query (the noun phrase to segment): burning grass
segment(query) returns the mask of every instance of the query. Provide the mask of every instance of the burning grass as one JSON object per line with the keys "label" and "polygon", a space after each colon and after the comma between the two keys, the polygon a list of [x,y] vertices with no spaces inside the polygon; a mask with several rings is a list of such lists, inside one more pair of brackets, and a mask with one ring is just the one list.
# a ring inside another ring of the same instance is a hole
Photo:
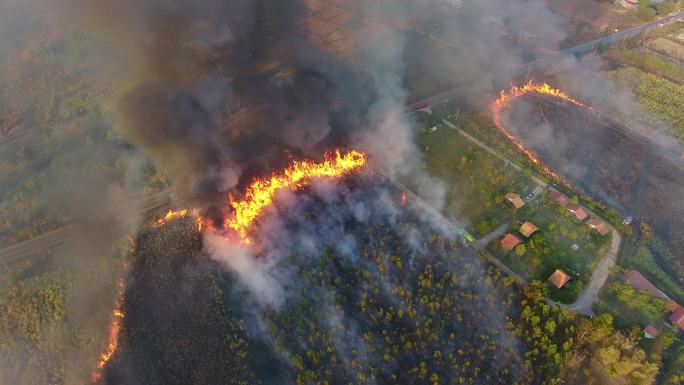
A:
{"label": "burning grass", "polygon": [[234,214],[226,219],[224,226],[234,230],[245,244],[252,244],[249,234],[258,219],[268,207],[272,205],[278,191],[284,189],[298,190],[310,184],[312,180],[323,178],[338,178],[366,166],[366,157],[364,153],[352,150],[344,154],[337,150],[333,153],[326,153],[323,162],[317,163],[311,160],[294,161],[281,173],[273,173],[270,178],[255,178],[241,199],[237,199],[231,194],[229,198],[229,205],[234,210]]}
{"label": "burning grass", "polygon": [[547,173],[558,179],[563,179],[558,174],[543,164],[536,154],[525,146],[513,133],[504,126],[503,121],[503,114],[504,110],[509,109],[514,101],[519,98],[526,95],[535,93],[550,96],[581,107],[586,106],[578,100],[574,99],[564,92],[558,89],[552,87],[546,83],[536,83],[530,80],[522,86],[513,86],[507,93],[504,89],[500,92],[499,97],[490,103],[490,107],[495,125],[507,138],[513,142],[520,151],[527,155],[532,162],[539,166]]}
{"label": "burning grass", "polygon": [[102,371],[118,348],[119,344],[119,333],[120,335],[122,321],[124,317],[123,305],[125,289],[123,275],[117,283],[118,291],[118,298],[112,312],[112,323],[111,323],[108,335],[108,343],[105,349],[101,353],[98,361],[96,370],[92,371],[91,379],[92,383],[98,383],[101,379],[102,375]]}
{"label": "burning grass", "polygon": [[[343,154],[338,150],[324,154],[324,159],[321,163],[310,160],[293,160],[287,168],[281,172],[273,172],[270,178],[254,178],[253,182],[248,186],[242,198],[238,199],[231,193],[228,198],[228,204],[233,213],[226,216],[223,223],[217,225],[212,219],[200,215],[197,220],[199,230],[209,230],[222,233],[229,229],[235,233],[240,242],[249,245],[253,244],[250,234],[258,224],[258,220],[268,208],[274,204],[275,198],[279,191],[287,189],[292,190],[299,190],[309,185],[312,181],[325,178],[339,178],[357,171],[366,166],[366,154],[355,150],[351,150]],[[189,209],[181,209],[177,210],[170,210],[153,225],[159,227],[170,221],[187,217],[189,213]]]}

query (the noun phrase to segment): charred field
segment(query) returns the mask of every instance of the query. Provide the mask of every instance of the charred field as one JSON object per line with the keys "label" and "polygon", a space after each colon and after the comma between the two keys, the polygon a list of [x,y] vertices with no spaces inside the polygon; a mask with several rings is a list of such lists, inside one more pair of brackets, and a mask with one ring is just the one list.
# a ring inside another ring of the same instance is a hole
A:
{"label": "charred field", "polygon": [[[304,191],[296,204],[296,214],[284,218],[292,235],[315,227],[323,241],[314,251],[298,246],[273,269],[283,275],[268,278],[286,298],[276,306],[256,302],[236,280],[240,279],[203,253],[202,238],[191,218],[179,219],[141,232],[135,242],[124,300],[120,347],[102,376],[106,384],[229,384],[334,383],[430,383],[434,376],[448,378],[456,375],[474,383],[511,383],[528,375],[520,358],[521,344],[506,325],[506,318],[518,315],[518,291],[507,289],[513,282],[481,262],[473,251],[433,230],[408,207],[380,208],[380,203],[399,198],[384,182],[366,177],[353,177],[336,194]],[[374,202],[376,210],[364,206],[364,202]]]}
{"label": "charred field", "polygon": [[684,224],[684,160],[672,150],[655,143],[612,118],[592,110],[555,100],[539,95],[533,95],[514,105],[509,114],[509,127],[527,147],[539,155],[541,160],[566,178],[582,192],[607,203],[626,215],[632,215],[638,220],[651,225],[667,244],[670,250],[681,250],[684,245],[681,228]]}

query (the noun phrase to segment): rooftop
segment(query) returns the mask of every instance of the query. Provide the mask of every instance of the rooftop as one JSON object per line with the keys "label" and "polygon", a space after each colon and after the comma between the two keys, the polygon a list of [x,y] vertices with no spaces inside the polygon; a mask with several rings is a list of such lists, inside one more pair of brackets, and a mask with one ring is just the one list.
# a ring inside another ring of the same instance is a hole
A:
{"label": "rooftop", "polygon": [[562,270],[560,269],[556,269],[552,275],[548,278],[548,281],[552,283],[555,286],[560,289],[561,288],[571,279],[569,275]]}
{"label": "rooftop", "polygon": [[684,307],[680,307],[674,311],[669,318],[672,324],[679,327],[679,329],[684,330]]}
{"label": "rooftop", "polygon": [[653,326],[649,324],[644,329],[644,333],[645,333],[647,338],[654,338],[658,336],[659,335],[659,331]]}
{"label": "rooftop", "polygon": [[532,223],[528,221],[525,221],[521,226],[519,230],[521,234],[528,238],[534,233],[540,229],[537,227]]}
{"label": "rooftop", "polygon": [[505,235],[505,236],[501,241],[501,245],[504,250],[509,251],[516,247],[517,245],[521,243],[521,240],[516,236],[510,233],[509,233]]}
{"label": "rooftop", "polygon": [[588,217],[588,215],[582,206],[575,204],[569,204],[567,207],[569,211],[573,213],[578,219],[582,221]]}
{"label": "rooftop", "polygon": [[609,231],[608,227],[605,222],[600,219],[596,218],[590,218],[586,223],[587,225],[593,229],[594,229],[602,235],[605,235],[609,233]]}
{"label": "rooftop", "polygon": [[655,296],[661,298],[667,298],[667,296],[659,289],[647,279],[637,270],[630,270],[625,277],[625,281],[629,283],[632,287],[638,290],[645,290],[649,292]]}
{"label": "rooftop", "polygon": [[554,200],[560,205],[562,206],[566,206],[570,203],[568,198],[563,193],[556,191],[551,191],[553,192],[549,193],[549,197]]}
{"label": "rooftop", "polygon": [[524,200],[521,198],[519,194],[512,192],[510,192],[505,195],[505,198],[509,201],[518,209],[524,206],[525,204]]}

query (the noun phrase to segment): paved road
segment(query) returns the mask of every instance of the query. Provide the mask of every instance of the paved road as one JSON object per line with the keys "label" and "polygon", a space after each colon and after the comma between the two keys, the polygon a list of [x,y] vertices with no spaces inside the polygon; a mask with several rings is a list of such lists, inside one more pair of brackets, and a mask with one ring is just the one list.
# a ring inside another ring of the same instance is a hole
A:
{"label": "paved road", "polygon": [[[0,263],[9,264],[18,260],[38,254],[58,245],[62,244],[74,236],[75,230],[71,224],[55,230],[54,230],[20,243],[5,248],[0,251]],[[148,211],[165,205],[169,203],[172,195],[171,190],[166,190],[135,202],[118,211],[126,213],[124,217],[113,215],[115,223],[123,224],[135,220],[138,215]]]}
{"label": "paved road", "polygon": [[[564,56],[571,55],[579,55],[593,51],[599,42],[606,46],[620,41],[634,37],[644,32],[660,27],[661,24],[666,24],[680,20],[684,20],[684,11],[679,13],[636,27],[608,35],[559,52],[550,54],[548,56],[523,64],[517,73],[522,74],[533,71],[552,61]],[[415,102],[406,107],[406,111],[410,113],[414,112],[418,107],[424,103],[431,106],[443,103],[463,95],[470,83],[468,83],[448,91]]]}
{"label": "paved road", "polygon": [[666,24],[679,20],[684,20],[684,12],[680,12],[664,18],[629,29],[618,32],[571,48],[564,51],[567,54],[583,54],[594,50],[599,43],[606,45],[634,37],[640,34],[654,29]]}

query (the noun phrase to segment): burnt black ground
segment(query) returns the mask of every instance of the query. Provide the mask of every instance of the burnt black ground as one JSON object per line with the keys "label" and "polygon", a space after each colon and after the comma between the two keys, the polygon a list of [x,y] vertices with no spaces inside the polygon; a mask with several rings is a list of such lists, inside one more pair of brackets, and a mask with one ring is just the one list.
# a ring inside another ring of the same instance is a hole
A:
{"label": "burnt black ground", "polygon": [[684,246],[684,161],[670,150],[655,143],[612,120],[585,109],[546,98],[535,97],[524,99],[514,105],[510,113],[509,128],[518,135],[526,146],[536,152],[545,163],[569,180],[582,191],[618,209],[623,213],[633,215],[637,221],[644,221],[651,225],[672,250],[682,250]]}

